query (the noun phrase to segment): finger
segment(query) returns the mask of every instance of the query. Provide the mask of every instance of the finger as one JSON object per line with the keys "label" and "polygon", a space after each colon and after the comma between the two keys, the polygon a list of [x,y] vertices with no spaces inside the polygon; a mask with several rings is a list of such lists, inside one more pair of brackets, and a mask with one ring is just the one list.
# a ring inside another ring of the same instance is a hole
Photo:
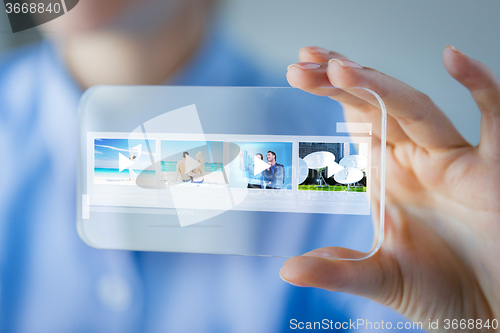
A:
{"label": "finger", "polygon": [[353,96],[350,94],[340,89],[327,89],[332,87],[326,73],[328,63],[320,63],[298,62],[300,63],[293,64],[288,67],[287,75],[287,79],[291,86],[295,87],[316,95],[323,96],[329,96],[341,102],[360,108],[370,106],[370,104],[363,100]]}
{"label": "finger", "polygon": [[490,155],[494,151],[496,156],[500,152],[498,148],[498,142],[500,142],[500,83],[490,68],[478,61],[467,56],[463,52],[452,46],[446,46],[443,52],[443,62],[448,73],[468,89],[478,106],[482,114],[481,121],[481,133],[480,150]]}
{"label": "finger", "polygon": [[[348,59],[347,57],[339,53],[327,50],[323,48],[314,46],[301,48],[299,51],[299,58],[301,62],[322,63],[322,70],[314,71],[310,71],[311,78],[300,78],[300,71],[298,77],[290,76],[289,81],[291,85],[317,95],[322,95],[322,91],[312,88],[331,86],[331,84],[327,78],[320,76],[318,80],[314,80],[319,73],[312,73],[325,71],[324,63],[332,59]],[[335,96],[329,96],[344,104],[348,104],[358,111],[363,110],[363,115],[353,117],[356,118],[362,118],[363,122],[372,123],[374,129],[374,135],[380,138],[380,123],[381,119],[380,110],[367,107],[368,102],[364,103],[361,99],[355,98],[350,94],[346,93]],[[387,142],[390,144],[400,143],[409,140],[408,136],[406,135],[397,122],[392,116],[388,115],[387,124]],[[352,116],[352,111],[345,113],[346,121]]]}
{"label": "finger", "polygon": [[[300,62],[302,63],[293,64],[288,67],[287,78],[290,85],[316,95],[328,96],[342,103],[344,107],[345,113],[346,122],[350,118],[356,118],[361,117],[364,122],[373,124],[373,134],[380,138],[381,110],[370,103],[347,92],[340,90],[325,89],[324,87],[332,87],[329,79],[327,75],[327,63],[312,63]],[[409,140],[408,136],[401,128],[399,124],[392,116],[388,116],[387,125],[387,139],[388,143],[393,144]],[[359,115],[352,114],[353,112],[361,114]]]}
{"label": "finger", "polygon": [[315,250],[301,256],[291,258],[286,261],[280,271],[280,275],[283,280],[296,286],[321,288],[332,291],[340,291],[369,298],[385,305],[388,299],[388,290],[399,290],[398,285],[402,283],[401,278],[397,273],[397,264],[388,257],[378,253],[369,259],[357,261],[330,259],[331,258],[346,258],[359,257],[360,253],[356,251],[340,248],[329,247]]}
{"label": "finger", "polygon": [[322,63],[327,62],[331,59],[337,58],[338,59],[349,59],[342,54],[327,50],[323,48],[312,46],[314,47],[304,47],[299,50],[299,58],[301,62],[305,62]]}
{"label": "finger", "polygon": [[287,69],[287,79],[291,86],[298,88],[317,95],[324,95],[323,89],[318,89],[322,87],[330,87],[332,86],[327,76],[326,72],[328,65],[327,63],[299,62],[300,63],[291,64]]}
{"label": "finger", "polygon": [[[468,144],[455,128],[451,122],[441,110],[424,94],[397,80],[372,69],[361,66],[349,60],[332,59],[327,69],[327,74],[332,85],[344,89],[355,87],[362,87],[370,89],[379,95],[385,103],[388,114],[394,117],[407,135],[414,143],[425,149],[441,149],[467,146]],[[354,90],[349,93],[358,96]]]}

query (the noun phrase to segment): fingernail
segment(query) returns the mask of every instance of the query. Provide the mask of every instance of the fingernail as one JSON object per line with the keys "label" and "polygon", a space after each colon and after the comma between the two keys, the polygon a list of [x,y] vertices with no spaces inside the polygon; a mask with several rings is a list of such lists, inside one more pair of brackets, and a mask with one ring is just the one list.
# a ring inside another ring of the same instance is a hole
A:
{"label": "fingernail", "polygon": [[450,47],[453,51],[457,53],[464,54],[464,52],[463,52],[459,49],[451,45],[446,45],[445,48],[448,47]]}
{"label": "fingernail", "polygon": [[320,68],[322,65],[317,63],[307,62],[299,62],[301,63],[296,63],[289,66],[288,66],[287,70],[288,70],[292,67],[296,67],[300,68],[304,70],[311,70]]}
{"label": "fingernail", "polygon": [[320,47],[305,47],[301,49],[308,51],[311,53],[324,54],[328,54],[332,53],[330,51]]}
{"label": "fingernail", "polygon": [[330,59],[328,63],[329,65],[334,61],[340,64],[342,67],[347,68],[352,68],[361,69],[364,67],[354,62],[349,60],[339,59]]}
{"label": "fingernail", "polygon": [[303,285],[291,282],[287,280],[282,276],[281,271],[281,269],[279,275],[282,280],[287,283],[297,287],[309,287],[311,286]]}

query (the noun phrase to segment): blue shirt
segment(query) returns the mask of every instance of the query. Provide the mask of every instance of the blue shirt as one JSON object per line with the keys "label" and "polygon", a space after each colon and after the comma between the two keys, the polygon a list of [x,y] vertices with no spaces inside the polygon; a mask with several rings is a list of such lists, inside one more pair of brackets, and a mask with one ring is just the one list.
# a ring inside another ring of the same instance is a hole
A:
{"label": "blue shirt", "polygon": [[[271,258],[98,250],[87,246],[79,239],[75,226],[76,161],[77,155],[77,104],[82,93],[48,42],[26,47],[8,56],[0,66],[0,137],[2,161],[0,174],[0,332],[277,332],[290,330],[290,319],[309,321],[328,319],[342,321],[358,317],[369,303],[347,295],[308,288],[293,287],[281,281],[278,274],[284,259]],[[207,85],[276,85],[275,81],[266,78],[222,38],[214,38],[204,44],[185,69],[169,81],[178,84]]]}

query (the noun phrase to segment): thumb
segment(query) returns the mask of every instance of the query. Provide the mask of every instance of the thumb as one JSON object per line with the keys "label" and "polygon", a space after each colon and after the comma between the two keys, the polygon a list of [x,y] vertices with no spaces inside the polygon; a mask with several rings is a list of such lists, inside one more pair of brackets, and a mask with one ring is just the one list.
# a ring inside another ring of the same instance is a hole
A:
{"label": "thumb", "polygon": [[401,289],[397,286],[401,284],[401,276],[398,272],[397,265],[390,257],[382,255],[380,251],[368,259],[357,261],[330,258],[352,258],[361,257],[359,252],[342,248],[329,247],[315,250],[298,257],[293,257],[287,260],[280,271],[280,276],[284,281],[300,287],[314,287],[334,291],[340,291],[368,298],[385,305],[390,305]]}

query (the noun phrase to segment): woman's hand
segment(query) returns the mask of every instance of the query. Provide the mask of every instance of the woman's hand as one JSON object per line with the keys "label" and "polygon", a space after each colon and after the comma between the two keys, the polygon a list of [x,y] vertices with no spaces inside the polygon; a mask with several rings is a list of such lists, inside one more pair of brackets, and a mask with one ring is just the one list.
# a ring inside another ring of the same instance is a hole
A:
{"label": "woman's hand", "polygon": [[[479,146],[473,147],[460,135],[446,116],[427,96],[399,81],[370,68],[363,67],[338,54],[314,47],[302,48],[299,55],[301,62],[290,66],[287,75],[290,85],[314,93],[319,93],[318,87],[333,86],[341,88],[364,87],[379,93],[386,105],[388,114],[387,139],[386,223],[384,245],[373,257],[360,261],[345,261],[330,259],[344,255],[350,250],[335,248],[322,248],[287,260],[280,273],[284,280],[299,286],[308,286],[346,292],[366,297],[393,308],[411,320],[425,323],[439,319],[439,331],[458,331],[451,326],[451,319],[473,319],[475,323],[462,330],[477,331],[489,320],[490,330],[493,318],[500,321],[500,182],[500,83],[488,67],[448,45],[443,52],[444,65],[451,76],[468,88],[481,111],[481,138]],[[380,112],[375,106],[349,90],[351,95],[336,97],[344,106],[346,117],[367,118]],[[450,325],[446,325],[445,319],[450,319]]]}

